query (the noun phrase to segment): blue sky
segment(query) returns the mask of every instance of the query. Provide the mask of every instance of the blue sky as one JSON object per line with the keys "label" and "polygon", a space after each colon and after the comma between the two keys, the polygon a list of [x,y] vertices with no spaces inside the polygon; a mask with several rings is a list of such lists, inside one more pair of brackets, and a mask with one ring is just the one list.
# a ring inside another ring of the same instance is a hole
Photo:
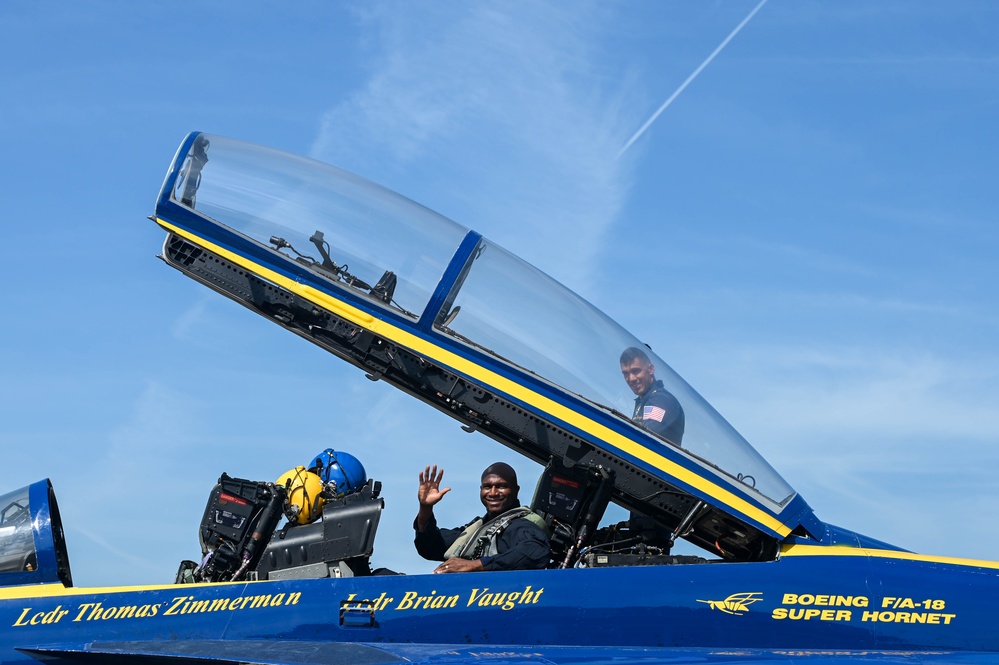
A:
{"label": "blue sky", "polygon": [[499,242],[573,288],[645,340],[742,432],[825,520],[925,553],[995,559],[999,537],[989,526],[999,510],[998,188],[999,10],[993,3],[769,1],[626,151],[621,148],[752,10],[759,0],[540,3],[294,2],[11,2],[0,3],[0,185],[6,250],[0,271],[9,293],[0,340],[5,353],[0,384],[0,488],[11,489],[50,476],[60,500],[77,585],[171,582],[179,560],[198,557],[197,525],[219,473],[270,481],[329,446],[354,453],[383,484],[386,506],[373,562],[413,574],[431,570],[410,548],[417,471],[429,462],[443,464],[454,491],[437,510],[443,523],[470,519],[479,470],[498,458],[515,462],[527,494],[539,472],[480,435],[466,435],[450,420],[174,272],[156,259],[163,235],[147,218],[175,148],[189,130],[209,131],[316,157],[379,182]]}

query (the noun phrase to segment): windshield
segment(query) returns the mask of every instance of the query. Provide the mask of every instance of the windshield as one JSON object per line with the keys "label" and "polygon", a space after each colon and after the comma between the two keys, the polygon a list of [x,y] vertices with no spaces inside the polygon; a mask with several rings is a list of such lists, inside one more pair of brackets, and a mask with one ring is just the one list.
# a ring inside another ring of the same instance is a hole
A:
{"label": "windshield", "polygon": [[0,573],[33,571],[37,566],[31,516],[29,506],[28,487],[0,496]]}
{"label": "windshield", "polygon": [[[477,235],[412,201],[354,175],[310,159],[230,139],[199,134],[193,140],[171,194],[174,201],[216,221],[329,280],[410,319],[423,330],[431,319],[437,333],[476,347],[618,414],[622,420],[656,435],[701,466],[724,473],[734,485],[781,506],[795,494],[792,489],[749,443],[651,349],[580,297],[520,258],[483,239],[462,251],[464,239]],[[462,252],[470,252],[463,268],[457,264],[447,271],[450,261],[461,262]]]}

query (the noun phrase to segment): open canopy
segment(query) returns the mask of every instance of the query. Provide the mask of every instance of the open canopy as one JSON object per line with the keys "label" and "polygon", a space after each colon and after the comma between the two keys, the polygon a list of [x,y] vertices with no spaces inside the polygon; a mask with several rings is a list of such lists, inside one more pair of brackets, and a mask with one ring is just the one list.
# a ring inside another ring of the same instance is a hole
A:
{"label": "open canopy", "polygon": [[[253,261],[255,274],[272,279],[279,274],[306,288],[335,295],[374,323],[365,327],[378,334],[379,321],[410,332],[420,344],[406,344],[417,352],[428,343],[488,367],[488,376],[522,382],[538,400],[509,391],[509,396],[531,406],[551,397],[558,409],[539,409],[560,425],[577,426],[576,412],[600,427],[580,426],[584,439],[627,440],[628,445],[616,444],[623,459],[647,465],[668,481],[779,538],[787,535],[812,513],[761,455],[661,358],[629,332],[560,283],[487,239],[397,194],[344,171],[310,159],[222,137],[193,133],[184,143],[166,180],[157,210],[157,220],[171,231],[188,230],[187,239],[212,238],[213,246]],[[622,375],[622,365],[633,361],[635,353],[682,412],[679,424],[670,429],[648,427],[663,420],[662,406],[637,404],[636,393]],[[509,435],[489,431],[487,417],[482,430],[543,462],[544,456],[519,446]],[[615,495],[619,503],[636,509],[637,491]],[[573,416],[559,416],[564,406],[573,411]],[[460,371],[465,365],[455,362],[449,368]]]}

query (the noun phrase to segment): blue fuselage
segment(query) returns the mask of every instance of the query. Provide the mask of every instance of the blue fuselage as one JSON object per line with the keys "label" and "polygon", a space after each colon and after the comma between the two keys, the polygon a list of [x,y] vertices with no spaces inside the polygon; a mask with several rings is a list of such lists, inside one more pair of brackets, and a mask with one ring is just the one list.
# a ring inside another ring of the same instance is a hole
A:
{"label": "blue fuselage", "polygon": [[64,589],[54,585],[6,589],[0,597],[0,639],[3,662],[32,661],[20,649],[49,645],[160,640],[269,640],[495,646],[692,647],[779,649],[917,649],[999,651],[999,637],[993,629],[999,617],[993,598],[999,586],[996,567],[980,562],[953,563],[890,553],[837,555],[798,554],[791,550],[778,561],[762,563],[727,563],[441,575],[395,576],[112,589]]}

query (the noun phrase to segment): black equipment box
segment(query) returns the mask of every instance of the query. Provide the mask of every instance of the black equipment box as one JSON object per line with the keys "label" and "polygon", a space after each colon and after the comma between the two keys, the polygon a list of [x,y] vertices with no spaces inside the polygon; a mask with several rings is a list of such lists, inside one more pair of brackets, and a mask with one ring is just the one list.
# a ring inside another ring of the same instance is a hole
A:
{"label": "black equipment box", "polygon": [[268,484],[235,478],[223,473],[211,494],[202,520],[200,535],[203,546],[217,547],[220,540],[228,543],[235,548],[242,543],[248,532],[254,525],[255,518],[271,499],[272,494]]}

